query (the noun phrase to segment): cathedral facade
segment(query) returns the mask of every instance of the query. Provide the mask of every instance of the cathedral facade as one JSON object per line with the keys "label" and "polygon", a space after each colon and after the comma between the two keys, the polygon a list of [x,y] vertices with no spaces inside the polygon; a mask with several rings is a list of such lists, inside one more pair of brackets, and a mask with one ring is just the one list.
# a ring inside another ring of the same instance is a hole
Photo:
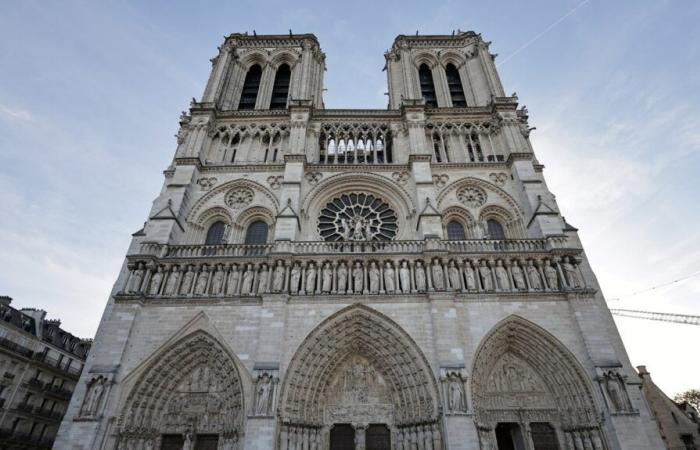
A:
{"label": "cathedral facade", "polygon": [[56,440],[55,449],[197,450],[445,450],[565,450],[659,449],[663,445],[575,228],[563,219],[529,140],[528,114],[515,95],[505,95],[487,42],[471,31],[447,36],[398,36],[385,56],[389,95],[388,109],[325,110],[322,97],[325,58],[315,35],[229,35],[219,49],[203,96],[181,115],[176,151],[144,227],[135,234],[104,313],[92,350]]}

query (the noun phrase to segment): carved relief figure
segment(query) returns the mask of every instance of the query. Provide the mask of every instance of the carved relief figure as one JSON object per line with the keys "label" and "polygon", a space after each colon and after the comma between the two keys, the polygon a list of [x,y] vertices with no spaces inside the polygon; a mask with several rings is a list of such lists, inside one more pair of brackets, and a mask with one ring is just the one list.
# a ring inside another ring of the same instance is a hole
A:
{"label": "carved relief figure", "polygon": [[582,285],[576,266],[570,262],[570,258],[567,256],[565,256],[561,265],[563,271],[568,284],[570,288],[578,288],[582,287]]}
{"label": "carved relief figure", "polygon": [[202,268],[197,280],[195,288],[195,295],[205,295],[207,287],[209,278],[208,268],[205,264]]}
{"label": "carved relief figure", "polygon": [[180,277],[180,273],[179,269],[177,265],[172,267],[172,268],[168,277],[164,290],[164,295],[174,295],[177,291],[178,284]]}
{"label": "carved relief figure", "polygon": [[410,271],[408,267],[407,261],[402,261],[401,266],[399,270],[399,276],[401,287],[401,293],[410,293]]}
{"label": "carved relief figure", "polygon": [[550,289],[555,290],[559,290],[559,285],[557,272],[555,268],[550,264],[548,259],[545,259],[544,271],[547,283]]}
{"label": "carved relief figure", "polygon": [[281,260],[277,261],[277,265],[276,265],[273,277],[273,284],[272,288],[273,292],[278,293],[282,291],[284,283],[285,275],[285,268]]}
{"label": "carved relief figure", "polygon": [[231,268],[231,272],[229,278],[229,282],[227,288],[227,295],[234,295],[237,293],[237,289],[239,284],[241,275],[237,264],[233,264]]}
{"label": "carved relief figure", "polygon": [[213,295],[219,295],[222,291],[225,273],[224,273],[222,265],[218,264],[216,270],[212,279],[212,286],[211,291]]}
{"label": "carved relief figure", "polygon": [[378,293],[379,289],[379,270],[376,265],[375,261],[371,261],[368,273],[369,277],[369,287],[370,293]]}
{"label": "carved relief figure", "polygon": [[157,270],[153,275],[150,284],[149,295],[154,296],[158,295],[160,288],[164,275],[162,271],[162,267],[158,266]]}
{"label": "carved relief figure", "polygon": [[99,411],[99,407],[105,390],[105,380],[102,376],[94,379],[89,385],[86,393],[81,411],[81,415],[88,417],[92,417],[97,415]]}
{"label": "carved relief figure", "polygon": [[354,293],[362,293],[364,286],[364,280],[363,269],[361,266],[360,262],[356,262],[353,271]]}
{"label": "carved relief figure", "polygon": [[347,266],[343,260],[338,268],[337,273],[337,285],[338,293],[345,293],[347,289],[347,285],[348,271]]}
{"label": "carved relief figure", "polygon": [[321,291],[324,293],[330,293],[332,289],[333,270],[332,269],[330,263],[326,262],[324,265],[322,272],[322,287]]}
{"label": "carved relief figure", "polygon": [[604,385],[608,396],[612,404],[614,411],[627,411],[632,409],[625,387],[624,379],[617,373],[613,371],[608,371],[604,376]]}
{"label": "carved relief figure", "polygon": [[188,264],[186,271],[184,275],[182,284],[181,289],[181,294],[185,295],[189,294],[192,287],[194,277],[194,273],[192,270],[192,266]]}
{"label": "carved relief figure", "polygon": [[529,260],[526,268],[529,281],[530,281],[530,285],[533,290],[542,290],[542,285],[540,275],[538,270],[536,266],[534,266],[533,261]]}
{"label": "carved relief figure", "polygon": [[252,264],[248,264],[245,273],[243,274],[243,278],[241,291],[241,295],[251,295],[252,285],[254,277],[254,273]]}
{"label": "carved relief figure", "polygon": [[258,294],[268,293],[269,270],[266,264],[262,264],[258,277]]}
{"label": "carved relief figure", "polygon": [[315,292],[316,274],[316,268],[314,264],[310,263],[306,271],[306,284],[305,289],[307,293],[312,294]]}
{"label": "carved relief figure", "polygon": [[193,434],[191,430],[187,430],[184,434],[183,445],[182,450],[192,450],[193,448]]}
{"label": "carved relief figure", "polygon": [[513,279],[515,286],[515,288],[519,290],[523,290],[527,289],[527,287],[524,274],[522,270],[518,264],[514,263],[511,268]]}
{"label": "carved relief figure", "polygon": [[496,264],[497,264],[495,270],[496,278],[498,285],[498,289],[503,290],[510,290],[510,285],[507,270],[503,266],[501,260],[498,260]]}
{"label": "carved relief figure", "polygon": [[481,280],[483,288],[488,291],[493,289],[493,285],[491,276],[491,272],[490,268],[486,265],[486,261],[482,259],[479,268],[479,273],[481,277]]}
{"label": "carved relief figure", "polygon": [[295,262],[291,269],[290,282],[290,290],[292,294],[296,294],[299,290],[299,286],[301,275],[301,271],[299,263]]}
{"label": "carved relief figure", "polygon": [[435,259],[432,265],[431,271],[433,286],[434,290],[445,290],[445,283],[443,270],[442,266],[439,261],[440,260]]}
{"label": "carved relief figure", "polygon": [[456,412],[466,412],[466,407],[465,403],[463,387],[462,386],[463,384],[460,378],[456,376],[450,376],[448,384],[448,406],[451,411]]}
{"label": "carved relief figure", "polygon": [[470,264],[467,260],[464,271],[466,280],[466,286],[468,290],[476,290],[476,283],[475,274],[473,269]]}
{"label": "carved relief figure", "polygon": [[384,279],[385,289],[387,293],[393,293],[395,290],[395,271],[391,262],[387,261],[385,265],[384,275]]}
{"label": "carved relief figure", "polygon": [[421,261],[417,261],[415,269],[415,278],[416,288],[418,292],[425,292],[426,288],[426,275]]}
{"label": "carved relief figure", "polygon": [[454,261],[450,261],[448,269],[449,279],[452,289],[457,290],[461,290],[461,274],[459,268],[456,266]]}
{"label": "carved relief figure", "polygon": [[138,263],[133,271],[126,290],[127,293],[136,293],[141,292],[141,285],[145,274],[144,263]]}
{"label": "carved relief figure", "polygon": [[257,398],[255,410],[256,415],[268,415],[270,407],[271,400],[272,382],[271,377],[266,373],[260,377],[258,381],[257,392]]}

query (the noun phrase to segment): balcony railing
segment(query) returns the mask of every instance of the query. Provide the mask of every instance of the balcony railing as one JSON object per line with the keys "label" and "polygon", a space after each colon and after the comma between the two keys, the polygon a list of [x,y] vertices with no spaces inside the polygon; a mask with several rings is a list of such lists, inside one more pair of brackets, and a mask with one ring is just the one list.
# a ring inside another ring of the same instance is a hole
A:
{"label": "balcony railing", "polygon": [[46,393],[66,399],[70,399],[72,395],[72,392],[64,388],[49,384],[44,385],[44,390]]}

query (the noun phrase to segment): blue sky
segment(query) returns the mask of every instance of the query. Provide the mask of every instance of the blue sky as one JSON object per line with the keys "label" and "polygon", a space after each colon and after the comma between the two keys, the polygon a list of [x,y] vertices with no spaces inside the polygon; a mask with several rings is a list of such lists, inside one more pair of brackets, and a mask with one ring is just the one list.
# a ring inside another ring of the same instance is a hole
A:
{"label": "blue sky", "polygon": [[[698,205],[700,157],[700,41],[696,32],[700,17],[699,1],[617,1],[385,2],[169,2],[38,1],[0,2],[0,205],[0,295],[11,295],[17,307],[42,307],[78,336],[93,335],[132,233],[140,228],[161,185],[162,173],[174,155],[178,113],[203,92],[213,55],[227,33],[241,31],[264,33],[314,32],[327,55],[325,105],[329,108],[386,108],[384,54],[397,34],[439,34],[458,29],[479,31],[492,44],[506,92],[516,92],[531,112],[532,140],[550,186],[569,222],[579,227],[587,253],[608,299],[618,297],[700,271],[700,209]],[[698,385],[700,327],[618,318],[617,322],[634,365],[646,364],[657,382],[670,394]],[[610,302],[612,307],[700,314],[700,276],[664,288]]]}

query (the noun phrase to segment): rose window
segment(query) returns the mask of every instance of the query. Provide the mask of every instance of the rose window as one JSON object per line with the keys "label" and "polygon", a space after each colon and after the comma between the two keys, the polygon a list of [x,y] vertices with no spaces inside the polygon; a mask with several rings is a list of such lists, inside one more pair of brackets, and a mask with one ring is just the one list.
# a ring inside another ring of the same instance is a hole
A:
{"label": "rose window", "polygon": [[398,230],[396,213],[382,200],[372,195],[360,193],[343,194],[328,203],[321,211],[319,219],[319,231],[322,238],[327,241],[379,241],[392,240],[396,235]]}
{"label": "rose window", "polygon": [[486,201],[487,196],[486,192],[482,189],[477,187],[467,186],[469,187],[464,187],[458,190],[457,195],[460,202],[469,207],[475,208],[483,205]]}
{"label": "rose window", "polygon": [[244,207],[251,203],[254,197],[254,192],[250,188],[244,187],[240,187],[242,188],[233,189],[228,192],[225,197],[225,201],[228,206],[234,209],[239,209]]}

